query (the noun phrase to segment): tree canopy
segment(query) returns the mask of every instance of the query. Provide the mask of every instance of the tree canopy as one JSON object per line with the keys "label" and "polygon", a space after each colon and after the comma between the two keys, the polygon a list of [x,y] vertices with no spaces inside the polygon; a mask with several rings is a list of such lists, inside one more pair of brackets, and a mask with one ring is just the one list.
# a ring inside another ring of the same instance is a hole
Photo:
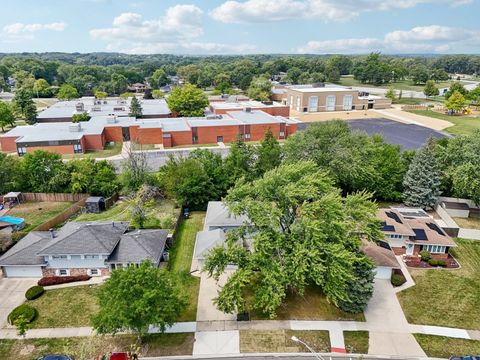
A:
{"label": "tree canopy", "polygon": [[172,112],[176,113],[180,116],[191,117],[204,116],[204,110],[208,105],[208,98],[202,90],[198,89],[195,85],[187,84],[187,85],[180,87],[175,88],[167,98],[167,102]]}
{"label": "tree canopy", "polygon": [[57,94],[57,97],[61,100],[71,100],[79,98],[79,94],[76,88],[72,85],[68,84],[63,84],[60,88]]}
{"label": "tree canopy", "polygon": [[5,131],[5,127],[9,126],[13,126],[15,122],[15,117],[14,112],[12,106],[8,103],[1,101],[0,102],[0,127],[3,133]]}

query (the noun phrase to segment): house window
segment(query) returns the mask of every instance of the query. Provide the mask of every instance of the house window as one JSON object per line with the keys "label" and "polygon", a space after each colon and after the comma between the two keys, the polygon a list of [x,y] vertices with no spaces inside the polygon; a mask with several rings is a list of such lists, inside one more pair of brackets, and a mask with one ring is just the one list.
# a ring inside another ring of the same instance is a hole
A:
{"label": "house window", "polygon": [[83,153],[83,151],[81,145],[82,144],[75,144],[73,145],[74,153],[78,154],[79,153]]}
{"label": "house window", "polygon": [[391,234],[389,235],[390,239],[402,239],[402,237],[404,236],[395,234]]}
{"label": "house window", "polygon": [[351,95],[345,95],[343,99],[343,110],[346,111],[352,110],[353,100],[353,96]]}
{"label": "house window", "polygon": [[446,252],[447,247],[446,246],[436,245],[423,245],[422,250],[425,250],[433,254],[437,253],[438,254],[445,254]]}
{"label": "house window", "polygon": [[217,136],[217,143],[223,142],[223,136]]}
{"label": "house window", "polygon": [[84,259],[99,259],[99,255],[86,255],[85,254]]}
{"label": "house window", "polygon": [[69,274],[69,270],[67,269],[59,269],[58,272],[58,276],[68,276]]}
{"label": "house window", "polygon": [[18,147],[17,150],[18,155],[21,156],[25,155],[27,151],[26,147]]}
{"label": "house window", "polygon": [[300,111],[300,96],[297,96],[296,99],[296,105],[295,107],[296,111]]}
{"label": "house window", "polygon": [[284,131],[280,131],[279,135],[280,139],[284,139],[285,137],[285,132]]}
{"label": "house window", "polygon": [[318,96],[310,96],[309,99],[308,111],[311,112],[317,112],[318,110],[318,105],[319,101]]}
{"label": "house window", "polygon": [[63,260],[67,259],[67,255],[55,255],[51,257],[53,258],[51,259],[56,260]]}
{"label": "house window", "polygon": [[250,139],[250,133],[246,133],[245,136],[245,138],[248,142]]}
{"label": "house window", "polygon": [[90,269],[89,271],[91,276],[99,276],[100,274],[99,270],[97,269]]}

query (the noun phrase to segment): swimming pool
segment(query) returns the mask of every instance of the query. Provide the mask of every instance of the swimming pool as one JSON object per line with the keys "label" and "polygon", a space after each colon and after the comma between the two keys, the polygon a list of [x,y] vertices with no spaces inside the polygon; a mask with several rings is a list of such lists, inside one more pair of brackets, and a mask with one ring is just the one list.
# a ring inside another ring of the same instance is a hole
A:
{"label": "swimming pool", "polygon": [[0,217],[0,222],[4,222],[13,224],[14,225],[19,225],[23,223],[24,223],[24,219],[22,218],[13,217],[9,216],[2,216],[4,217]]}

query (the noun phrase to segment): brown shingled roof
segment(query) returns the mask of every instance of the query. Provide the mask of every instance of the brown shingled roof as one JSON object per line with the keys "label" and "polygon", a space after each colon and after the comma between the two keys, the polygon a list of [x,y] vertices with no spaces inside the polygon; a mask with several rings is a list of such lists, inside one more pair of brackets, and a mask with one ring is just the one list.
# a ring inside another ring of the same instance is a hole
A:
{"label": "brown shingled roof", "polygon": [[364,241],[362,245],[361,250],[366,256],[373,260],[376,266],[389,267],[396,269],[401,267],[400,266],[392,250],[387,249],[380,246],[372,242]]}

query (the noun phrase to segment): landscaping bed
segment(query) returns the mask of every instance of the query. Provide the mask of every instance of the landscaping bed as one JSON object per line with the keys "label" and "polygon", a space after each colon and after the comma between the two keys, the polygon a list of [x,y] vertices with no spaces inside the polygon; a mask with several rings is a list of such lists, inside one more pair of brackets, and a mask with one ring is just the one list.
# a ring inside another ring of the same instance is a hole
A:
{"label": "landscaping bed", "polygon": [[435,265],[435,262],[431,263],[433,262],[422,261],[421,258],[415,257],[406,258],[405,263],[408,267],[416,268],[429,269],[435,268],[436,269],[440,268],[455,269],[459,268],[460,266],[456,259],[450,255],[449,255],[445,262],[438,265]]}
{"label": "landscaping bed", "polygon": [[459,356],[476,355],[480,354],[480,341],[476,340],[469,340],[422,334],[414,334],[417,341],[428,357],[443,358],[449,358],[453,356]]}
{"label": "landscaping bed", "polygon": [[[136,336],[132,335],[118,335],[113,337],[107,336],[101,336],[70,338],[59,338],[16,340],[0,340],[0,359],[5,360],[31,360],[45,354],[67,354],[71,355],[76,359],[90,359],[107,352],[120,351],[137,351],[136,340]],[[194,337],[194,333],[179,333],[175,334],[154,334],[146,336],[141,346],[139,347],[141,356],[149,357],[187,355],[191,355],[193,350]]]}
{"label": "landscaping bed", "polygon": [[345,346],[348,353],[361,354],[368,354],[369,344],[369,331],[344,331],[343,333],[345,342]]}
{"label": "landscaping bed", "polygon": [[284,330],[242,330],[240,333],[240,353],[287,353],[310,352],[303,344],[292,341],[290,337],[295,336],[308,344],[318,353],[329,353],[331,349],[328,331],[306,331]]}
{"label": "landscaping bed", "polygon": [[410,272],[416,285],[399,293],[398,297],[406,317],[409,323],[427,325],[431,325],[480,330],[480,295],[480,249],[480,242],[461,239],[455,239],[458,247],[451,250],[452,254],[462,266],[456,271],[439,271],[435,269],[411,269]]}

